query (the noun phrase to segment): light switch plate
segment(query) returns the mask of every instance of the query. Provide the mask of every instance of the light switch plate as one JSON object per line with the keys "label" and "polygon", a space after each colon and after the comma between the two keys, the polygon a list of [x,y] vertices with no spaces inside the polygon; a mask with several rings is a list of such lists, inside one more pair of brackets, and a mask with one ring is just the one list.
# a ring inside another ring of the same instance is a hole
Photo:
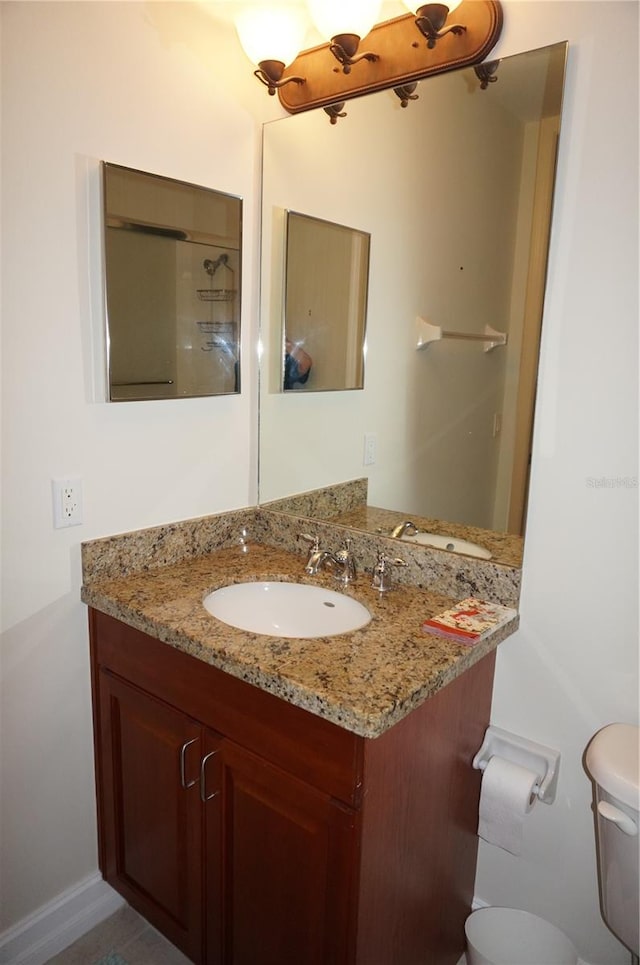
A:
{"label": "light switch plate", "polygon": [[364,437],[364,450],[363,465],[373,465],[376,461],[376,447],[377,439],[375,433],[366,433]]}

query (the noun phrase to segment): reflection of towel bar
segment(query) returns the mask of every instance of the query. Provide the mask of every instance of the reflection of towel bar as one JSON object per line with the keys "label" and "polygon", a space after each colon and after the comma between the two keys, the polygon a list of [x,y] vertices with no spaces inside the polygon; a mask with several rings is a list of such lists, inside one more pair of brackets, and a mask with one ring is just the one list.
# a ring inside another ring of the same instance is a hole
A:
{"label": "reflection of towel bar", "polygon": [[487,324],[484,329],[484,333],[471,333],[443,330],[440,326],[436,326],[418,316],[416,320],[417,334],[417,349],[426,348],[431,342],[443,339],[455,339],[484,342],[484,351],[488,352],[496,347],[507,343],[507,333],[499,332]]}

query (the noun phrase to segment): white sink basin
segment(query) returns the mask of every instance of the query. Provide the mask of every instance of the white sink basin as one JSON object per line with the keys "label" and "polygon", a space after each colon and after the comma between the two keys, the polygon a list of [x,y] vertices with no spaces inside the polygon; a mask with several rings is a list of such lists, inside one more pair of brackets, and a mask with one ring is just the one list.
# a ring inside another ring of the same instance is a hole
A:
{"label": "white sink basin", "polygon": [[221,621],[239,629],[270,636],[297,638],[313,638],[337,635],[358,629],[370,622],[371,615],[365,606],[343,594],[314,585],[270,581],[264,582],[256,581],[229,585],[214,591],[206,596],[203,603],[208,612]]}
{"label": "white sink basin", "polygon": [[420,532],[414,535],[404,535],[400,538],[404,541],[428,545],[433,547],[484,559],[490,559],[492,554],[484,548],[471,542],[446,535],[436,534],[425,532]]}

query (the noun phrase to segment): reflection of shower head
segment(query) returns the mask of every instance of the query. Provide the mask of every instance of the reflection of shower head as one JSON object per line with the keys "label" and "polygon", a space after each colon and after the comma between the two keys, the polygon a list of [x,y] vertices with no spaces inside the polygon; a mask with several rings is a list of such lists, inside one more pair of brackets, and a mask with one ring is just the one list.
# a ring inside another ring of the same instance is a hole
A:
{"label": "reflection of shower head", "polygon": [[229,257],[227,253],[222,253],[216,260],[206,259],[203,262],[203,266],[207,273],[212,277],[220,266],[223,265],[227,266]]}

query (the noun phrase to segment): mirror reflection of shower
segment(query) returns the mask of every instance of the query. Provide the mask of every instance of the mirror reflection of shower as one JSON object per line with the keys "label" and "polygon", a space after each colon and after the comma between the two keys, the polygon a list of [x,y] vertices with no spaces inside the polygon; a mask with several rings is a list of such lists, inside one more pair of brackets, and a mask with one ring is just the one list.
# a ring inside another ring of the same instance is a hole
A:
{"label": "mirror reflection of shower", "polygon": [[[235,314],[235,302],[238,294],[235,279],[235,271],[230,265],[230,252],[221,252],[216,258],[205,258],[201,265],[208,277],[207,287],[197,290],[198,298],[209,305],[209,318],[198,320],[197,324],[202,337],[201,352],[210,353],[211,369],[211,376],[219,386],[219,392],[239,392],[238,335]],[[224,269],[223,276],[216,284],[214,279],[219,269]]]}

